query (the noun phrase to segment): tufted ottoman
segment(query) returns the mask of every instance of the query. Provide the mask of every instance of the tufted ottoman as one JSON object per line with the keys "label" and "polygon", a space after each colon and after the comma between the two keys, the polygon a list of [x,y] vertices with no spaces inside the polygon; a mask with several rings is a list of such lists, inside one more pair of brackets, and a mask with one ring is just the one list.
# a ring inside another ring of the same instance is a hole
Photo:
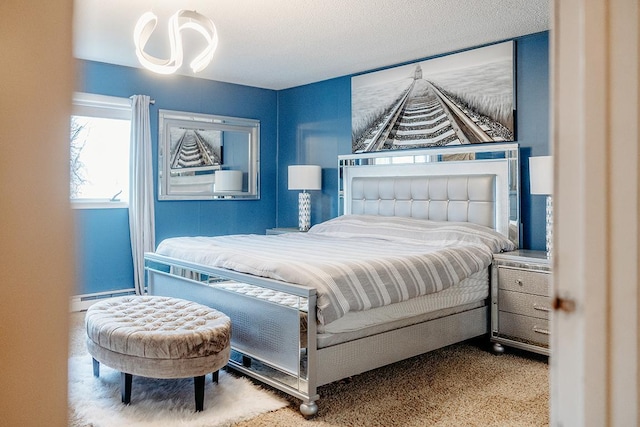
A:
{"label": "tufted ottoman", "polygon": [[92,305],[88,310],[85,318],[88,351],[93,358],[94,375],[99,377],[99,362],[121,372],[121,394],[123,403],[130,404],[132,375],[154,378],[181,378],[194,377],[196,411],[203,411],[205,374],[213,372],[213,380],[217,381],[219,369],[227,364],[230,354],[231,323],[229,317],[218,311],[197,303],[175,298],[156,296],[126,296],[109,299]]}

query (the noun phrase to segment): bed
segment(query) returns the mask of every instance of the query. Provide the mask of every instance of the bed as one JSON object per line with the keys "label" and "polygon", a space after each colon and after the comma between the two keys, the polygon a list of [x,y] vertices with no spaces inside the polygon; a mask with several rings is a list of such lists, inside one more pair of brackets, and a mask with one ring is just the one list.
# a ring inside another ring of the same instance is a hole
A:
{"label": "bed", "polygon": [[232,355],[228,366],[300,399],[300,412],[309,418],[318,412],[319,386],[465,340],[489,333],[489,270],[492,253],[518,248],[519,229],[518,144],[481,144],[477,145],[339,156],[339,216],[314,226],[306,233],[204,237],[175,237],[161,242],[155,252],[145,254],[148,294],[192,299],[226,313],[232,319]]}

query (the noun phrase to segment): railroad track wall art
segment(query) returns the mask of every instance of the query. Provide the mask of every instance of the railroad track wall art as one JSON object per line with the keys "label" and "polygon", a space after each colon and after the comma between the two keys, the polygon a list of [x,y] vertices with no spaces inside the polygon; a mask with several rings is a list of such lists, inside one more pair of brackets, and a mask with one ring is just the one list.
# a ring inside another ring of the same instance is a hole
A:
{"label": "railroad track wall art", "polygon": [[515,93],[514,86],[514,42],[510,41],[352,77],[352,153],[481,143],[514,141]]}
{"label": "railroad track wall art", "polygon": [[160,109],[158,113],[158,200],[210,200],[259,199],[259,175],[260,121],[253,119]]}
{"label": "railroad track wall art", "polygon": [[170,168],[173,173],[181,173],[217,169],[222,165],[222,131],[192,128],[176,126],[170,128]]}

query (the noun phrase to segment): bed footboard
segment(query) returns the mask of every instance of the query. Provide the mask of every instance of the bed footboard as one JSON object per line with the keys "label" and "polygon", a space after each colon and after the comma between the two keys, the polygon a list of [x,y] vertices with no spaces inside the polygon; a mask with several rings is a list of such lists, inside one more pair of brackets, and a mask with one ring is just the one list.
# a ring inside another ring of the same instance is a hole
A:
{"label": "bed footboard", "polygon": [[316,391],[314,369],[316,349],[316,327],[315,310],[309,310],[315,303],[316,294],[314,289],[218,269],[205,267],[153,254],[145,255],[147,290],[148,294],[176,297],[195,301],[224,312],[232,320],[231,358],[228,366],[281,390],[302,400],[301,412],[310,411],[312,416],[317,409],[315,402],[318,398]]}
{"label": "bed footboard", "polygon": [[[315,311],[316,305],[316,293],[314,289],[216,268],[206,267],[154,254],[145,254],[147,290],[149,294],[182,298],[195,301],[224,312],[232,320],[231,358],[227,366],[302,400],[300,411],[306,418],[317,414],[318,387],[322,385],[477,336],[488,333],[488,310],[485,306],[386,332],[331,346],[318,349]],[[275,293],[275,298],[268,296]]]}

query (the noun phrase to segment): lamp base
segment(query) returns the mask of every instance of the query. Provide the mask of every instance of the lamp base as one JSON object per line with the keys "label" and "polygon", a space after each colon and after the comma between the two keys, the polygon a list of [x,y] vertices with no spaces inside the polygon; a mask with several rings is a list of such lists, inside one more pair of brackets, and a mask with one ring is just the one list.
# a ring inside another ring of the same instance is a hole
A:
{"label": "lamp base", "polygon": [[310,205],[311,207],[310,193],[302,192],[298,196],[299,218],[299,230],[304,232],[309,230],[310,226],[311,210]]}
{"label": "lamp base", "polygon": [[546,199],[546,252],[547,258],[551,258],[553,249],[553,205],[552,196],[548,195]]}

